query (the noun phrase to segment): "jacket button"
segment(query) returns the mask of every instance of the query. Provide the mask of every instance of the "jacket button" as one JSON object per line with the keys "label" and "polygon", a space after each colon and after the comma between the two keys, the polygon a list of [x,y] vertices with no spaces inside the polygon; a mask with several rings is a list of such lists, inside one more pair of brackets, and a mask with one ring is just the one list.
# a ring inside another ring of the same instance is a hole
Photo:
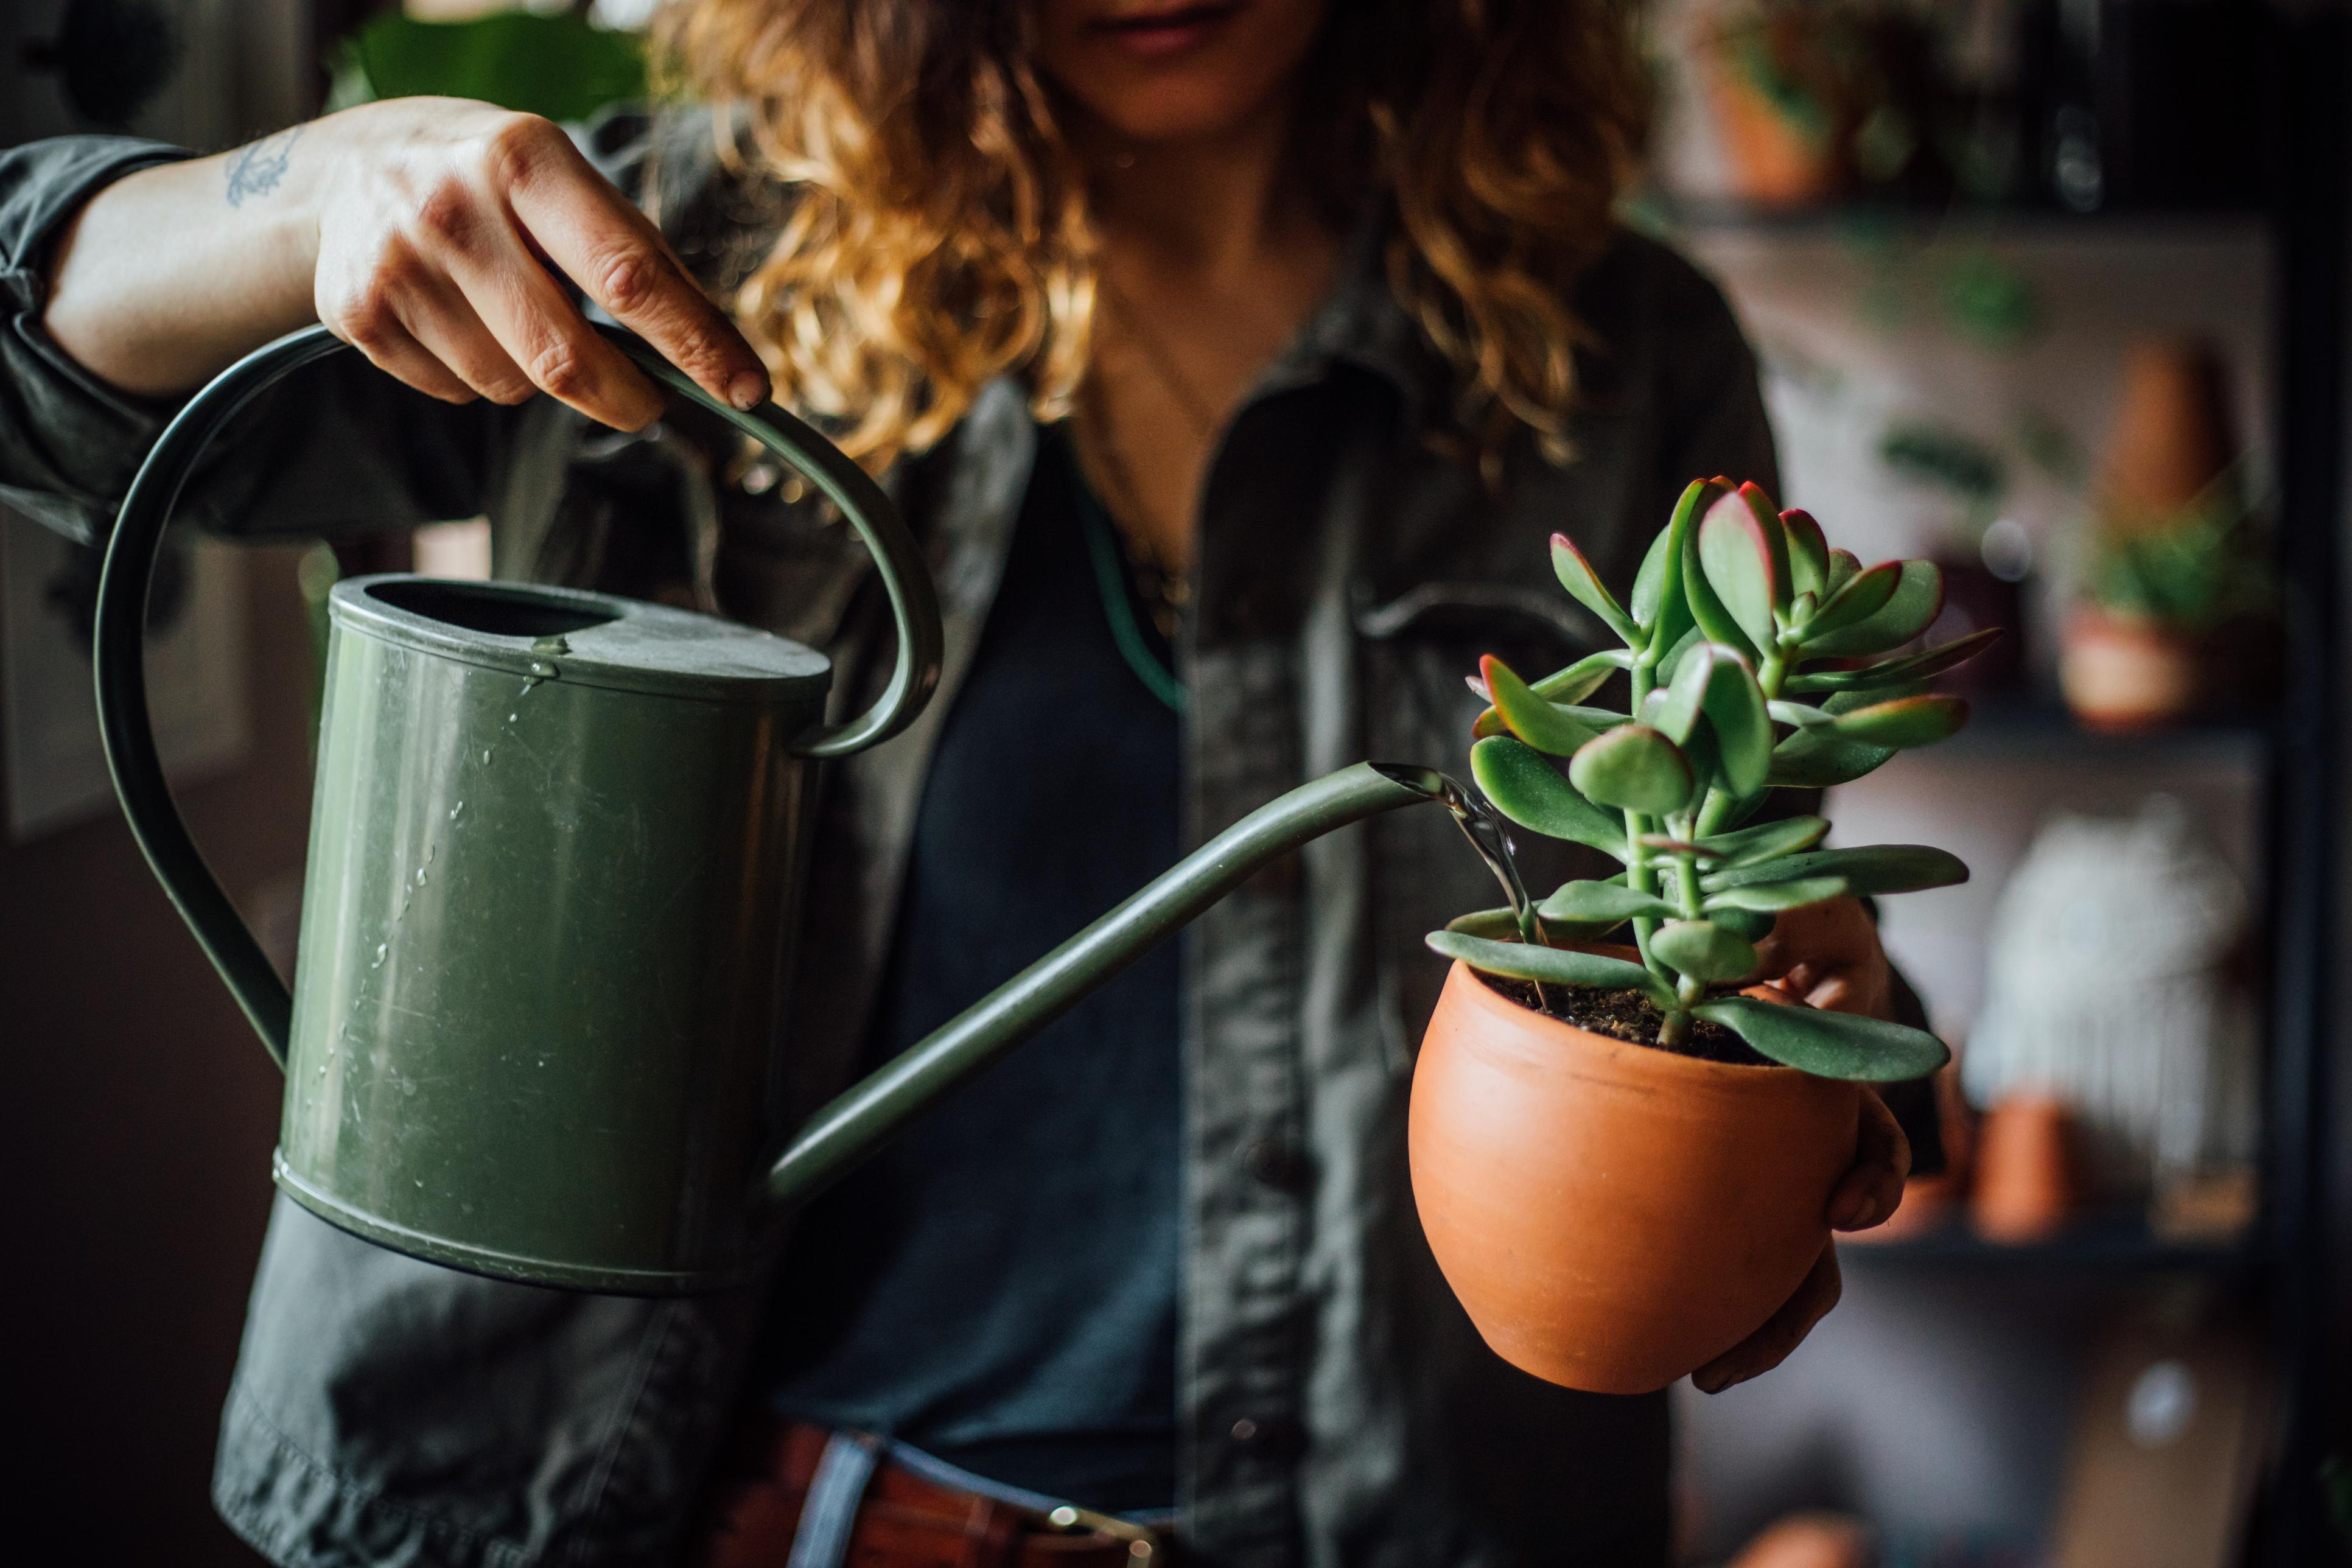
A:
{"label": "jacket button", "polygon": [[1267,1187],[1283,1192],[1296,1191],[1302,1184],[1306,1171],[1306,1162],[1295,1145],[1284,1139],[1268,1136],[1254,1140],[1244,1151],[1243,1161],[1244,1168],[1252,1177]]}

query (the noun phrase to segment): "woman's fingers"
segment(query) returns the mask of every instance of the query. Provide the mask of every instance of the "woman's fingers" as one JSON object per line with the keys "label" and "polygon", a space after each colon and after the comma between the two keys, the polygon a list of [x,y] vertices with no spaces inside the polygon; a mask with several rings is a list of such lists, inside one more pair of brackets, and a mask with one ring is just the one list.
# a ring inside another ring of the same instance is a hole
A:
{"label": "woman's fingers", "polygon": [[550,125],[542,132],[525,122],[502,133],[496,150],[507,199],[530,243],[616,321],[635,331],[709,393],[738,408],[752,407],[770,394],[770,382],[763,365],[734,327],[676,262],[650,221],[600,176],[563,135]]}
{"label": "woman's fingers", "polygon": [[660,416],[663,399],[656,386],[614,345],[591,328],[562,289],[525,246],[521,237],[500,223],[494,232],[451,254],[448,263],[452,279],[464,294],[467,314],[476,319],[497,347],[525,397],[535,388],[615,428],[639,430]]}
{"label": "woman's fingers", "polygon": [[1865,1089],[1859,1098],[1861,1107],[1855,1161],[1831,1195],[1826,1216],[1832,1228],[1843,1231],[1866,1230],[1885,1222],[1899,1207],[1912,1159],[1906,1134],[1877,1094]]}
{"label": "woman's fingers", "polygon": [[1791,1297],[1764,1325],[1742,1342],[1692,1374],[1694,1385],[1709,1394],[1759,1375],[1780,1363],[1836,1304],[1842,1293],[1842,1279],[1833,1242],[1825,1245],[1815,1264]]}

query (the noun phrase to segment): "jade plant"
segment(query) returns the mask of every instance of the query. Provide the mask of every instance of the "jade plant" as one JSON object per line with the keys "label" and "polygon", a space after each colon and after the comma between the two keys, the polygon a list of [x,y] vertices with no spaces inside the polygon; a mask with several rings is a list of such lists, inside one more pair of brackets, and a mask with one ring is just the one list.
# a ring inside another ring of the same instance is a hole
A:
{"label": "jade plant", "polygon": [[[1902,750],[1946,739],[1966,721],[1966,703],[1925,689],[1929,679],[1979,653],[1997,633],[1989,630],[1925,651],[1903,652],[1937,616],[1943,594],[1937,567],[1916,559],[1864,566],[1801,510],[1781,511],[1758,485],[1695,481],[1648,552],[1622,605],[1570,540],[1554,535],[1551,562],[1565,589],[1622,643],[1531,681],[1490,656],[1470,684],[1490,705],[1473,727],[1472,773],[1493,805],[1521,829],[1598,849],[1623,866],[1606,880],[1570,880],[1537,903],[1467,915],[1426,939],[1434,950],[1487,975],[1532,984],[1538,1006],[1552,1009],[1555,987],[1639,994],[1656,1008],[1656,1046],[1685,1050],[1699,1020],[1727,1029],[1762,1057],[1819,1076],[1874,1082],[1918,1077],[1942,1065],[1948,1052],[1932,1034],[1892,1023],[1741,995],[1759,963],[1757,946],[1781,913],[1846,896],[1887,894],[1960,883],[1968,870],[1949,853],[1924,846],[1822,847],[1831,825],[1817,814],[1775,816],[1765,809],[1777,790],[1818,790],[1863,777]],[[1630,924],[1638,963],[1589,948]],[[1620,673],[1631,696],[1624,711],[1586,704]]]}

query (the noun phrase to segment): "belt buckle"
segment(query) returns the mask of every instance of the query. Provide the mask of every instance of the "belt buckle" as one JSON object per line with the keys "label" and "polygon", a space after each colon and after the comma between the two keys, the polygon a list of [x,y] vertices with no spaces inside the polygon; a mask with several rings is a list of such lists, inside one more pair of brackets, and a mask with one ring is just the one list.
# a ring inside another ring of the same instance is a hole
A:
{"label": "belt buckle", "polygon": [[1066,1532],[1086,1530],[1126,1543],[1130,1563],[1137,1568],[1150,1568],[1160,1561],[1160,1539],[1153,1530],[1127,1520],[1067,1504],[1058,1505],[1047,1511],[1044,1521],[1055,1530]]}

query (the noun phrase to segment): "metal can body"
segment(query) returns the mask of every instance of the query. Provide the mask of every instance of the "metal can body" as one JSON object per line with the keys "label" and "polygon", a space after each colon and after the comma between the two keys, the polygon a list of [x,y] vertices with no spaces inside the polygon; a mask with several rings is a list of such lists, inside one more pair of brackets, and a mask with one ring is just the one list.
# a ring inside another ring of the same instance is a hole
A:
{"label": "metal can body", "polygon": [[655,1294],[718,1288],[753,1268],[761,1226],[754,1187],[775,1134],[769,1110],[782,963],[800,880],[809,766],[788,744],[821,719],[824,679],[772,682],[757,695],[623,689],[567,669],[566,638],[507,631],[481,661],[402,635],[346,584],[336,589],[277,1181],[298,1202],[341,1227],[438,1263],[556,1286]]}

